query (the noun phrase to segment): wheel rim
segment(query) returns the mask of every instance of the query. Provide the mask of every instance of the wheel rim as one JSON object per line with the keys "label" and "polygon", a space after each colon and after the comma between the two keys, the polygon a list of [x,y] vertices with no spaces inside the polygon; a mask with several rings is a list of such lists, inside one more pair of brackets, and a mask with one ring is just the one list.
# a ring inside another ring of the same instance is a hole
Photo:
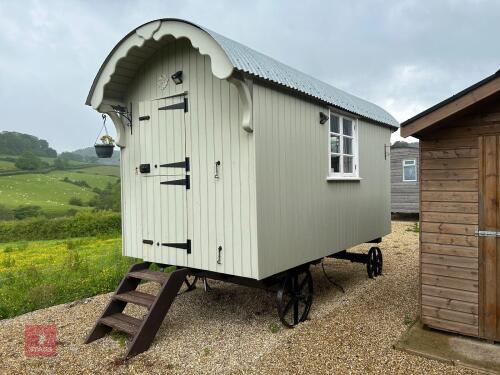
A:
{"label": "wheel rim", "polygon": [[369,278],[373,278],[376,272],[376,258],[375,249],[371,247],[368,253],[367,268],[367,273]]}
{"label": "wheel rim", "polygon": [[376,276],[382,275],[383,265],[383,258],[382,253],[380,248],[376,247],[375,249],[376,253]]}
{"label": "wheel rim", "polygon": [[288,274],[284,279],[280,289],[278,290],[277,297],[278,314],[283,325],[290,328],[306,320],[309,314],[313,298],[313,288],[312,277],[309,270],[301,272],[296,272],[292,274]]}

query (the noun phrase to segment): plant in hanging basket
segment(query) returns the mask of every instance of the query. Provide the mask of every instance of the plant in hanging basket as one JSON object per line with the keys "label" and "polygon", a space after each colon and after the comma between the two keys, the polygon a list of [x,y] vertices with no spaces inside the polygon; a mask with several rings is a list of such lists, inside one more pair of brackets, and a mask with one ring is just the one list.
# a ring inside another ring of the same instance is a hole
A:
{"label": "plant in hanging basket", "polygon": [[100,138],[101,142],[100,144],[96,143],[94,147],[95,147],[96,153],[99,158],[109,158],[113,155],[114,147],[114,139],[110,136],[106,134],[107,135],[104,135]]}
{"label": "plant in hanging basket", "polygon": [[111,136],[106,134],[107,135],[103,135],[100,139],[102,143],[102,144],[109,145],[113,145],[114,147],[114,140]]}

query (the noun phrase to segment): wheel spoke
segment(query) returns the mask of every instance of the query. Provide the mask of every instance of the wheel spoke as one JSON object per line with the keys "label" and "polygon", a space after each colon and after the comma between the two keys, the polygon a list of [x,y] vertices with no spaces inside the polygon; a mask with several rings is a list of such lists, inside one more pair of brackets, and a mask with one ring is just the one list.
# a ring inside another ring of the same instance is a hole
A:
{"label": "wheel spoke", "polygon": [[304,278],[302,281],[299,286],[298,291],[301,291],[304,287],[308,281],[308,278],[306,274]]}

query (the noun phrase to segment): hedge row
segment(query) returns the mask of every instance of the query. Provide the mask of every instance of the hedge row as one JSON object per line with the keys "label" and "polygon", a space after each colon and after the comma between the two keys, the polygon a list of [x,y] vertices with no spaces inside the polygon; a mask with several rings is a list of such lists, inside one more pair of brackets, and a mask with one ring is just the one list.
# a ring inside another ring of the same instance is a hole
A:
{"label": "hedge row", "polygon": [[40,217],[31,218],[23,220],[11,221],[0,221],[0,242],[7,242],[23,240],[36,240],[59,239],[74,237],[80,237],[104,235],[119,235],[121,230],[121,218],[119,213],[105,211],[101,212],[81,212],[72,217],[55,218],[51,219]]}

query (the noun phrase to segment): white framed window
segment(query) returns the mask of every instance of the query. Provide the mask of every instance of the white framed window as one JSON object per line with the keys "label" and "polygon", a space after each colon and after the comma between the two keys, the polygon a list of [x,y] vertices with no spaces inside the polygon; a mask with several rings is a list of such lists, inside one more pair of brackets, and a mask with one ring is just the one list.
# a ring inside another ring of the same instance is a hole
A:
{"label": "white framed window", "polygon": [[358,132],[356,119],[351,118],[334,113],[330,113],[329,130],[329,179],[346,179],[359,177],[358,159]]}
{"label": "white framed window", "polygon": [[408,160],[403,160],[403,181],[406,182],[416,182],[417,180],[417,169],[416,160],[414,159],[410,159]]}

